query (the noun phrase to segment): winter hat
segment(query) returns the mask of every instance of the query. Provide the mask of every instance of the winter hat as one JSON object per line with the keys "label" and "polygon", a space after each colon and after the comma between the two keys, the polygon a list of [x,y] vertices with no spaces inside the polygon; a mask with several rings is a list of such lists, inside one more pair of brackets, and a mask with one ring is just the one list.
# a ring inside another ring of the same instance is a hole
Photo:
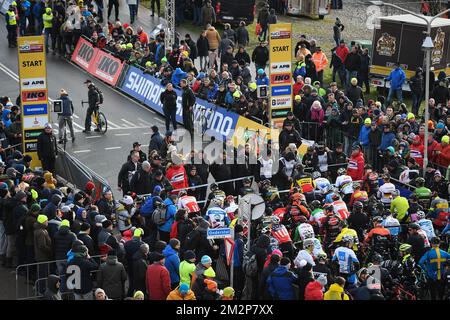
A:
{"label": "winter hat", "polygon": [[415,119],[415,115],[414,114],[410,112],[410,113],[407,114],[407,120],[414,119]]}
{"label": "winter hat", "polygon": [[70,227],[70,223],[69,220],[65,219],[61,221],[60,228],[63,227]]}
{"label": "winter hat", "polygon": [[95,296],[100,293],[104,293],[102,294],[106,295],[105,291],[101,288],[97,288],[95,291]]}
{"label": "winter hat", "polygon": [[279,255],[277,256],[283,257],[283,256],[282,252],[278,249],[274,249],[272,252],[272,255]]}
{"label": "winter hat", "polygon": [[358,82],[356,78],[352,78],[351,80],[351,84],[356,86]]}
{"label": "winter hat", "polygon": [[136,228],[133,233],[133,237],[139,238],[142,237],[142,236],[144,233],[143,229],[141,228]]}
{"label": "winter hat", "polygon": [[86,191],[91,192],[94,188],[95,190],[95,185],[92,181],[88,181],[86,184],[85,189]]}
{"label": "winter hat", "polygon": [[105,216],[103,215],[96,215],[95,218],[95,223],[101,224],[105,221],[107,220]]}
{"label": "winter hat", "polygon": [[8,189],[8,185],[4,182],[1,182],[0,185],[0,189],[4,189],[7,190]]}
{"label": "winter hat", "polygon": [[86,210],[83,208],[78,208],[76,213],[76,217],[80,219],[82,218],[82,212]]}
{"label": "winter hat", "polygon": [[35,203],[31,205],[30,211],[33,213],[39,212],[41,209],[40,205],[36,203]]}
{"label": "winter hat", "polygon": [[185,295],[186,294],[189,292],[189,285],[188,285],[185,283],[181,283],[179,287],[179,291],[180,293]]}
{"label": "winter hat", "polygon": [[47,220],[48,222],[48,217],[45,215],[39,215],[37,218],[37,222],[41,224],[44,224]]}
{"label": "winter hat", "polygon": [[187,260],[195,259],[196,257],[195,252],[191,250],[188,250],[184,252],[184,259]]}
{"label": "winter hat", "polygon": [[11,167],[6,169],[6,174],[8,177],[9,178],[15,179],[16,177],[16,171],[17,173],[16,169],[15,169]]}
{"label": "winter hat", "polygon": [[205,279],[204,282],[205,283],[208,290],[211,291],[216,291],[217,289],[217,283],[214,281],[209,279]]}
{"label": "winter hat", "polygon": [[212,267],[210,267],[204,271],[204,276],[210,278],[215,278],[216,276],[216,274]]}
{"label": "winter hat", "polygon": [[133,205],[133,198],[130,196],[125,196],[120,202],[126,205]]}
{"label": "winter hat", "polygon": [[325,275],[321,274],[317,279],[317,281],[323,286],[321,287],[325,287],[327,284],[328,283],[327,278]]}
{"label": "winter hat", "polygon": [[71,208],[68,206],[63,206],[61,209],[61,210],[63,213],[67,213],[71,211]]}
{"label": "winter hat", "polygon": [[112,225],[112,222],[110,220],[106,220],[102,222],[102,226],[105,230],[106,229]]}
{"label": "winter hat", "polygon": [[27,197],[27,195],[24,191],[20,190],[19,190],[14,197],[17,200],[22,200],[22,199]]}
{"label": "winter hat", "polygon": [[134,299],[140,298],[144,298],[144,293],[141,291],[136,291],[133,296]]}
{"label": "winter hat", "polygon": [[231,287],[227,287],[223,289],[223,296],[227,298],[230,298],[234,296],[235,292],[235,290]]}
{"label": "winter hat", "polygon": [[394,147],[390,146],[386,149],[386,150],[393,154],[395,153],[395,151]]}
{"label": "winter hat", "polygon": [[301,101],[301,96],[300,95],[296,95],[295,97],[295,101]]}
{"label": "winter hat", "polygon": [[447,135],[446,135],[442,137],[441,140],[442,143],[446,143],[448,144],[450,140],[450,137]]}
{"label": "winter hat", "polygon": [[201,262],[204,266],[204,264],[208,264],[212,263],[212,259],[207,255],[205,255],[201,258]]}
{"label": "winter hat", "polygon": [[371,125],[372,122],[370,118],[366,118],[364,121],[364,125],[365,124]]}
{"label": "winter hat", "polygon": [[445,125],[441,122],[439,122],[436,127],[436,129],[444,129],[445,127]]}
{"label": "winter hat", "polygon": [[80,231],[84,231],[82,232],[89,230],[90,228],[90,224],[89,224],[85,222],[84,222],[81,224]]}
{"label": "winter hat", "polygon": [[31,188],[31,192],[30,190],[32,197],[32,199],[35,200],[39,197],[38,192],[36,190],[32,189]]}

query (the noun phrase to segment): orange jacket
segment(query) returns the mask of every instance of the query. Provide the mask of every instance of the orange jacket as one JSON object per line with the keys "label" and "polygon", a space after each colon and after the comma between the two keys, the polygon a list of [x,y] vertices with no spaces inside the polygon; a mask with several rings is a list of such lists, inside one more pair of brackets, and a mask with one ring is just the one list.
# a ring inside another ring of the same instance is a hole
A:
{"label": "orange jacket", "polygon": [[373,228],[367,235],[365,239],[366,244],[367,243],[370,242],[370,241],[374,235],[386,236],[390,236],[390,231],[387,229],[383,227],[375,227],[377,228]]}
{"label": "orange jacket", "polygon": [[323,70],[327,67],[328,63],[328,60],[326,56],[322,51],[317,51],[319,52],[315,52],[312,56],[312,60],[314,63],[316,67],[316,71],[318,72]]}

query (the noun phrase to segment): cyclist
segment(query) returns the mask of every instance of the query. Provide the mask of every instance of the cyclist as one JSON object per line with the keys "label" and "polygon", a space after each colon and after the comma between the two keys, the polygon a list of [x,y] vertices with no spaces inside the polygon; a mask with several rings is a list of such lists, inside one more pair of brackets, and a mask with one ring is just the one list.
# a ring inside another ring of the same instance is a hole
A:
{"label": "cyclist", "polygon": [[353,207],[354,202],[357,201],[361,202],[364,206],[364,204],[367,205],[369,197],[367,191],[363,190],[361,190],[361,186],[359,182],[355,182],[354,181],[353,186],[354,191],[350,199],[349,206],[349,207]]}
{"label": "cyclist", "polygon": [[323,218],[325,217],[325,215],[320,202],[321,201],[315,200],[311,202],[310,207],[312,211],[311,213],[309,222],[317,229],[321,227]]}
{"label": "cyclist", "polygon": [[334,210],[335,213],[340,215],[341,219],[344,220],[348,219],[348,218],[350,215],[349,211],[345,202],[337,195],[336,195],[332,198],[334,201],[332,203]]}
{"label": "cyclist", "polygon": [[431,205],[429,211],[429,216],[432,220],[433,218],[433,223],[436,228],[437,229],[441,231],[446,227],[448,219],[449,219],[449,204],[447,200],[443,198],[437,196],[432,200]]}
{"label": "cyclist", "polygon": [[357,252],[358,250],[359,241],[357,233],[354,229],[349,228],[348,225],[347,221],[344,220],[342,223],[342,229],[340,233],[333,242],[337,244],[344,241],[342,240],[347,236],[348,236],[352,237],[353,247],[352,246],[353,251]]}
{"label": "cyclist", "polygon": [[373,171],[372,167],[370,164],[366,164],[365,167],[365,174],[363,180],[363,189],[367,190],[368,192],[369,197],[373,195],[377,195],[379,188],[378,178],[378,174],[377,173]]}
{"label": "cyclist", "polygon": [[222,228],[230,225],[230,221],[226,212],[222,209],[223,203],[224,202],[217,198],[214,198],[211,202],[211,207],[207,210],[205,218],[210,224],[211,228]]}
{"label": "cyclist", "polygon": [[313,239],[305,239],[303,242],[303,250],[300,250],[294,260],[294,263],[297,268],[300,268],[300,263],[302,260],[306,260],[307,262],[313,266],[315,266],[315,263],[313,257],[314,246],[314,242]]}
{"label": "cyclist", "polygon": [[219,189],[219,187],[216,183],[212,183],[210,187],[211,192],[209,194],[204,208],[206,209],[210,206],[211,200],[215,199],[216,198],[223,201],[225,200],[226,195],[224,191]]}
{"label": "cyclist", "polygon": [[[98,109],[100,104],[100,100],[99,91],[92,81],[88,79],[83,83],[87,85],[88,91],[88,108],[86,112],[85,124],[85,128],[82,133],[90,133],[91,131],[91,121],[92,113],[99,110]],[[99,128],[97,128],[93,131],[98,132],[100,132]]]}
{"label": "cyclist", "polygon": [[339,168],[337,172],[338,176],[336,179],[335,185],[336,187],[343,196],[343,200],[347,203],[348,203],[354,191],[353,188],[353,182],[352,178],[348,175],[347,174],[347,169],[345,168]]}
{"label": "cyclist", "polygon": [[199,206],[195,197],[188,195],[186,190],[181,190],[178,195],[178,201],[177,205],[179,209],[186,209],[190,217],[198,215],[201,211]]}
{"label": "cyclist", "polygon": [[370,244],[370,251],[368,257],[369,260],[375,252],[385,257],[388,255],[390,242],[391,238],[391,235],[389,230],[383,227],[382,222],[383,222],[383,218],[379,216],[373,218],[373,224],[374,228],[367,234],[364,241],[366,244]]}
{"label": "cyclist", "polygon": [[339,214],[336,214],[332,205],[327,205],[329,206],[324,207],[326,217],[324,217],[320,233],[324,235],[324,246],[327,250],[331,250],[330,246],[339,234],[341,230],[341,224],[342,220]]}
{"label": "cyclist", "polygon": [[415,291],[415,283],[416,279],[415,272],[416,263],[411,255],[411,250],[412,246],[406,243],[400,245],[399,249],[401,260],[402,270],[402,274],[403,282],[408,291]]}
{"label": "cyclist", "polygon": [[426,210],[430,207],[431,198],[432,194],[431,190],[425,187],[425,179],[421,177],[419,177],[415,179],[416,188],[413,193],[414,194],[418,197],[418,201],[421,206]]}
{"label": "cyclist", "polygon": [[426,234],[429,240],[437,236],[436,235],[434,229],[433,224],[430,220],[426,218],[425,212],[421,211],[418,211],[417,213],[417,217],[418,221],[416,222],[420,227]]}
{"label": "cyclist", "polygon": [[419,264],[426,272],[427,277],[431,295],[431,300],[440,300],[443,298],[445,287],[444,277],[443,277],[445,269],[444,270],[444,265],[450,258],[450,254],[444,251],[439,248],[440,243],[440,239],[438,237],[434,237],[431,241],[432,248],[427,253],[423,255],[419,262]]}
{"label": "cyclist", "polygon": [[293,247],[291,238],[289,233],[286,228],[281,222],[280,217],[279,219],[276,215],[272,216],[271,235],[278,241],[278,245],[280,250],[283,254],[283,256],[285,256],[291,259],[292,259],[293,255]]}
{"label": "cyclist", "polygon": [[391,195],[393,200],[391,201],[390,208],[390,212],[398,219],[400,223],[406,223],[410,222],[410,217],[408,213],[409,206],[409,202],[406,198],[399,195],[399,191],[395,189],[395,190],[392,191]]}
{"label": "cyclist", "polygon": [[364,230],[367,230],[370,222],[370,220],[366,213],[363,210],[363,205],[360,201],[356,201],[353,206],[353,211],[352,213],[348,219],[349,226],[357,232],[359,240],[362,241],[364,240]]}
{"label": "cyclist", "polygon": [[360,263],[356,256],[355,252],[351,249],[353,246],[353,236],[347,235],[342,238],[342,245],[335,250],[332,260],[336,269],[336,274],[346,279],[348,284],[353,285],[356,283],[356,272],[359,268]]}

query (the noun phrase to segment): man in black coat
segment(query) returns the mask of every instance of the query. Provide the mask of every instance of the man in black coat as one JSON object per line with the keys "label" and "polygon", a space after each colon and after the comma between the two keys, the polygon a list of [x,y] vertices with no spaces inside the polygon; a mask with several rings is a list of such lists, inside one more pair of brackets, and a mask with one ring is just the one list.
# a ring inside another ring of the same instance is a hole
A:
{"label": "man in black coat", "polygon": [[147,257],[149,253],[149,247],[147,243],[143,243],[133,257],[132,269],[133,269],[132,273],[132,277],[129,277],[130,283],[130,287],[132,286],[135,291],[139,291],[146,292],[146,281],[145,283],[146,275],[146,271],[148,266],[148,262]]}
{"label": "man in black coat", "polygon": [[141,239],[142,233],[142,229],[139,228],[134,231],[132,240],[126,242],[124,246],[127,268],[128,278],[130,279],[130,283],[128,291],[128,295],[131,296],[134,292],[136,290],[133,285],[133,270],[134,270],[133,266],[134,260],[133,260],[136,253],[139,252],[140,248],[144,243]]}
{"label": "man in black coat", "polygon": [[150,189],[151,185],[151,166],[149,162],[145,160],[142,164],[140,169],[135,172],[131,179],[130,184],[130,190],[135,193],[139,195],[149,194],[154,190]]}
{"label": "man in black coat", "polygon": [[[82,131],[85,133],[90,133],[91,131],[91,117],[93,112],[97,109],[100,102],[100,99],[97,88],[95,86],[92,82],[92,81],[88,79],[83,83],[87,85],[88,91],[88,108],[86,112],[85,123],[85,129]],[[94,130],[99,132],[98,128]]]}
{"label": "man in black coat", "polygon": [[183,119],[183,124],[186,130],[190,132],[191,134],[193,131],[193,119],[192,115],[193,111],[193,106],[194,106],[196,102],[196,98],[192,90],[185,79],[180,80],[180,85],[182,89],[182,97]]}
{"label": "man in black coat", "polygon": [[190,53],[189,56],[193,63],[198,56],[198,52],[196,43],[193,41],[190,35],[191,34],[186,34],[185,37],[185,41],[187,45],[188,45],[190,49]]}
{"label": "man in black coat", "polygon": [[66,285],[64,274],[65,276],[67,264],[65,260],[67,259],[67,254],[72,248],[72,246],[77,239],[76,235],[70,231],[70,222],[67,220],[63,220],[58,230],[53,239],[53,247],[55,256],[55,260],[59,260],[56,264],[58,272],[61,276],[62,280],[60,292],[64,292],[66,288],[65,283]]}
{"label": "man in black coat", "polygon": [[159,152],[161,149],[164,141],[164,137],[159,133],[159,128],[155,125],[151,127],[152,133],[151,138],[149,143],[148,152],[150,155],[151,151],[156,150]]}
{"label": "man in black coat", "polygon": [[[74,253],[74,257],[69,263],[66,271],[67,283],[69,289],[73,289],[75,297],[75,300],[93,300],[93,295],[92,291],[93,289],[93,284],[91,276],[91,272],[96,270],[98,266],[96,262],[89,257],[87,246],[81,246],[80,251]],[[77,275],[74,274],[78,271]],[[70,266],[76,266],[75,268]]]}
{"label": "man in black coat", "polygon": [[16,245],[17,257],[18,257],[17,261],[19,265],[26,263],[26,259],[25,232],[21,226],[23,226],[24,221],[26,217],[28,210],[26,205],[27,201],[27,195],[24,191],[19,190],[14,197],[14,209],[12,210],[13,224],[16,234]]}
{"label": "man in black coat", "polygon": [[266,65],[269,60],[269,51],[267,47],[267,42],[263,41],[255,48],[252,54],[252,60],[255,64],[255,69],[257,70],[261,69],[265,70]]}
{"label": "man in black coat", "polygon": [[279,139],[280,149],[282,153],[290,143],[295,143],[297,147],[298,148],[302,143],[301,137],[299,132],[293,128],[293,124],[291,121],[287,121],[284,125],[284,129],[280,132]]}
{"label": "man in black coat", "polygon": [[56,157],[58,153],[57,146],[57,140],[53,133],[52,127],[50,123],[47,123],[42,134],[38,136],[37,143],[37,151],[39,160],[42,162],[43,170],[47,170],[53,173],[55,172],[55,165]]}
{"label": "man in black coat", "polygon": [[166,132],[170,131],[170,124],[171,122],[175,131],[177,128],[176,114],[177,108],[177,93],[173,90],[173,86],[170,82],[167,86],[166,89],[160,96],[160,100],[163,105],[163,109],[165,120]]}
{"label": "man in black coat", "polygon": [[136,171],[140,169],[141,165],[139,162],[140,157],[138,152],[133,152],[131,156],[131,160],[122,165],[121,169],[118,175],[118,190],[121,191],[122,189],[124,197],[130,190],[131,192],[130,186],[130,182],[132,177]]}
{"label": "man in black coat", "polygon": [[245,27],[246,24],[245,21],[241,21],[239,25],[239,27],[236,31],[236,34],[237,44],[241,46],[246,47],[249,43],[249,35],[248,31]]}
{"label": "man in black coat", "polygon": [[96,255],[97,253],[96,247],[93,239],[91,238],[90,233],[91,227],[89,223],[84,222],[81,226],[80,231],[77,236],[78,240],[80,240],[88,249],[88,254],[91,255]]}

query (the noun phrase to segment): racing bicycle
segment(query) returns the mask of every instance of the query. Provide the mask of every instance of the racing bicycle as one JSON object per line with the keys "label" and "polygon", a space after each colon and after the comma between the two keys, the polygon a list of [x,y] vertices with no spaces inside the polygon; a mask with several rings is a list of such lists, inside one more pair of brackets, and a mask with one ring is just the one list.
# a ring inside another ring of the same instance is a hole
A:
{"label": "racing bicycle", "polygon": [[[100,110],[99,112],[100,105],[98,105],[98,109],[97,107],[93,112],[91,116],[91,120],[100,133],[105,134],[107,131],[107,120],[105,115]],[[83,108],[85,104],[89,104],[88,103],[87,101],[81,101],[81,103]]]}

